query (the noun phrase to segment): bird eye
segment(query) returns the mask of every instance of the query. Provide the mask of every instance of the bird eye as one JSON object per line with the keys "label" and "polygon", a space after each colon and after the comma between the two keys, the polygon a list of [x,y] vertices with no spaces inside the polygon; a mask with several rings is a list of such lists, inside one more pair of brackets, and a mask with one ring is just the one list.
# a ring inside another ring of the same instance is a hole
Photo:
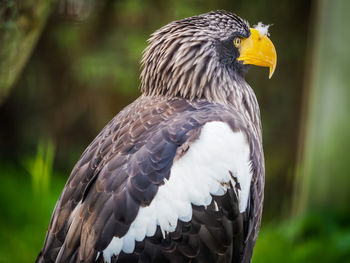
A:
{"label": "bird eye", "polygon": [[239,37],[234,38],[234,42],[233,40],[235,47],[239,48],[241,43],[241,38]]}

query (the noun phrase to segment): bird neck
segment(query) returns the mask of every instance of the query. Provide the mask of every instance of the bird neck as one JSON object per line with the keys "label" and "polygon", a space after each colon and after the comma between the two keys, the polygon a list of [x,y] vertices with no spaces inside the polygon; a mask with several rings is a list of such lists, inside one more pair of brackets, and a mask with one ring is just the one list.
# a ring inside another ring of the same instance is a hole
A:
{"label": "bird neck", "polygon": [[248,127],[261,141],[262,139],[262,129],[259,105],[255,94],[253,90],[249,85],[244,79],[243,77],[238,77],[231,81],[232,84],[226,87],[227,91],[229,94],[227,97],[227,104],[231,106],[240,116],[244,120]]}

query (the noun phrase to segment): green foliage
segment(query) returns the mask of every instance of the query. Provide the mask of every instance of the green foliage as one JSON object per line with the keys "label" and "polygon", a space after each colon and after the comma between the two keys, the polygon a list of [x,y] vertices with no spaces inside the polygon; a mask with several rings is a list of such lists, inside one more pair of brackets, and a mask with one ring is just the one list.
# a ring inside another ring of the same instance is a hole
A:
{"label": "green foliage", "polygon": [[293,218],[281,224],[276,224],[270,223],[262,227],[255,250],[254,249],[253,263],[271,263],[275,262],[292,263],[300,262],[317,263],[350,262],[350,224],[347,222],[344,223],[344,219],[339,216],[332,216],[327,213],[311,213],[298,218]]}
{"label": "green foliage", "polygon": [[33,189],[35,194],[40,195],[48,193],[50,181],[52,176],[53,168],[54,153],[55,149],[53,142],[50,140],[45,141],[40,140],[37,146],[37,152],[35,158],[28,158],[24,163],[24,165],[31,177]]}
{"label": "green foliage", "polygon": [[42,246],[51,215],[59,194],[63,187],[64,181],[61,176],[53,176],[51,186],[46,193],[44,193],[39,197],[35,194],[32,186],[31,177],[23,167],[10,163],[6,163],[0,162],[1,175],[0,190],[0,205],[1,209],[0,220],[0,263],[23,262],[34,262]]}

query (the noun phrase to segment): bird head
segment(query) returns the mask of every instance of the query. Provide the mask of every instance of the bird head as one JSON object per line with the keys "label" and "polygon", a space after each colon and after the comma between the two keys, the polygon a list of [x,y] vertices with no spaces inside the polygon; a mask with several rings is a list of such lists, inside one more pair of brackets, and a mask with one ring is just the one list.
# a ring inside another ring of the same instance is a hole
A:
{"label": "bird head", "polygon": [[250,28],[248,23],[236,15],[225,11],[217,11],[172,22],[153,33],[149,40],[149,44],[144,53],[142,60],[141,89],[145,95],[167,95],[183,97],[187,99],[204,98],[211,101],[221,101],[227,98],[232,90],[238,87],[240,83],[245,83],[244,77],[249,65],[269,67],[270,72],[269,77],[271,78],[276,66],[277,57],[274,45],[268,37],[267,27],[260,24],[255,28]]}

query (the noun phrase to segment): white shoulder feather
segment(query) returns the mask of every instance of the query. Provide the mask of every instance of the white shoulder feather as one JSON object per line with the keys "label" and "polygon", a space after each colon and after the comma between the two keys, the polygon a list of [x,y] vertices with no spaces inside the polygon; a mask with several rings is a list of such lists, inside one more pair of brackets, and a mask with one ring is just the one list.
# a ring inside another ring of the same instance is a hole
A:
{"label": "white shoulder feather", "polygon": [[135,246],[135,241],[141,241],[147,236],[153,236],[156,230],[157,226],[159,226],[164,236],[167,232],[171,232],[175,231],[178,219],[185,222],[190,221],[192,217],[192,204],[206,206],[210,204],[212,200],[212,196],[218,195],[219,196],[225,193],[230,184],[235,187],[237,181],[241,186],[237,189],[240,212],[244,212],[246,210],[249,197],[250,185],[252,176],[250,158],[250,148],[245,134],[241,131],[234,132],[227,123],[215,121],[204,124],[202,128],[199,138],[192,144],[187,152],[179,159],[173,162],[169,179],[161,186],[160,186],[156,195],[149,206],[140,208],[137,216],[125,236],[120,238],[114,237],[108,246],[103,252],[104,258],[108,263],[111,256],[119,254],[121,250],[127,253],[132,253]]}

